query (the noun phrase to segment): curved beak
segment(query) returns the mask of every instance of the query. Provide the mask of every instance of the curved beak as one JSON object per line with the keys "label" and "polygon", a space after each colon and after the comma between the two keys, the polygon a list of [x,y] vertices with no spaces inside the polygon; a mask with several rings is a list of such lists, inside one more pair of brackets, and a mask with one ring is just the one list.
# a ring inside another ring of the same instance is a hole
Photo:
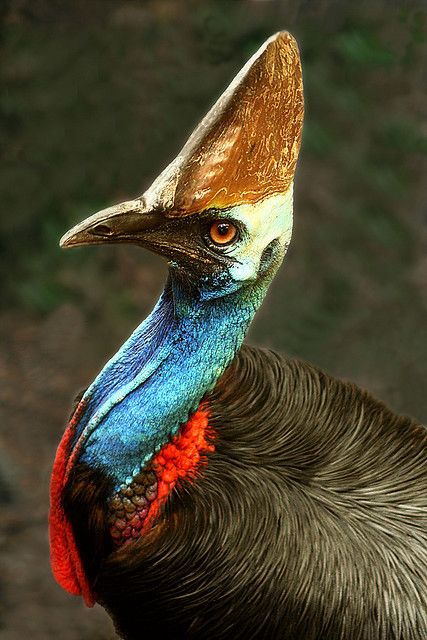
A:
{"label": "curved beak", "polygon": [[75,226],[60,239],[60,248],[67,248],[91,244],[116,243],[131,243],[146,246],[149,242],[149,236],[158,229],[161,223],[165,221],[164,217],[160,212],[147,210],[143,198],[134,199],[107,208],[96,213]]}
{"label": "curved beak", "polygon": [[91,216],[71,229],[61,238],[60,243],[61,248],[69,248],[87,245],[92,245],[112,243],[121,243],[134,244],[150,250],[168,260],[190,263],[195,267],[216,262],[210,253],[193,240],[195,235],[191,233],[192,223],[186,218],[184,224],[179,220],[168,218],[161,209],[149,209],[145,204],[144,198],[138,198],[105,209]]}

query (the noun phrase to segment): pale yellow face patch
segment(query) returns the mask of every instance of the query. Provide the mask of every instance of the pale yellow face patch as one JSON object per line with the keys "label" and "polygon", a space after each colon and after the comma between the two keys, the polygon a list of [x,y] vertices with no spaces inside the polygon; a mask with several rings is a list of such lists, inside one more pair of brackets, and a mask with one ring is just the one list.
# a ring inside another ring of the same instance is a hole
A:
{"label": "pale yellow face patch", "polygon": [[229,268],[230,273],[234,280],[240,281],[255,280],[258,274],[261,257],[265,248],[274,240],[279,240],[284,256],[292,234],[293,210],[293,190],[292,185],[286,193],[272,196],[256,204],[243,204],[229,210],[227,217],[240,221],[248,232],[243,237],[228,253],[234,257],[238,262]]}

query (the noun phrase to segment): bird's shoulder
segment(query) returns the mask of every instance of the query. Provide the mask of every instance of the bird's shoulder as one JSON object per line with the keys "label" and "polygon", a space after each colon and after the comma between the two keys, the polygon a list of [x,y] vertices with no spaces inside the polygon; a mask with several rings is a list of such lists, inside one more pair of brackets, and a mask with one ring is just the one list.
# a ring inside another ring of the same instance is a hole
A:
{"label": "bird's shoulder", "polygon": [[427,457],[427,430],[421,423],[410,417],[399,415],[369,393],[352,382],[339,379],[304,361],[268,350],[244,345],[207,399],[211,413],[211,423],[218,436],[217,450],[225,451],[228,445],[227,456],[244,456],[249,465],[253,459],[256,464],[272,465],[300,479],[329,471],[338,478],[340,470],[345,474],[353,464],[362,473],[363,461],[370,467],[381,468],[382,473],[401,471],[411,473]]}
{"label": "bird's shoulder", "polygon": [[[377,640],[384,637],[414,640],[427,634],[425,604],[413,605],[427,599],[427,466],[426,431],[417,421],[397,415],[357,385],[334,378],[310,364],[266,350],[244,346],[203,403],[208,410],[213,446],[199,472],[175,485],[154,528],[138,540],[111,553],[99,531],[106,527],[93,519],[106,517],[101,510],[85,509],[80,522],[92,522],[93,538],[85,540],[90,555],[101,541],[106,549],[94,568],[94,586],[99,600],[110,611],[125,638],[140,638],[142,620],[146,631],[155,630],[158,637],[193,638],[337,638],[357,640]],[[102,497],[102,484],[94,478],[92,495]]]}

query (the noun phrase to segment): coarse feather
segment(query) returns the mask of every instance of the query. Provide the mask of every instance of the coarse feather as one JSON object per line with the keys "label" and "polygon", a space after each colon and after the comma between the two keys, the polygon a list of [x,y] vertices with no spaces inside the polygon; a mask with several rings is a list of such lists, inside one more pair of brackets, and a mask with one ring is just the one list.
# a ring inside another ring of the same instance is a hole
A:
{"label": "coarse feather", "polygon": [[129,640],[147,637],[184,639],[265,638],[285,640],[419,640],[427,638],[427,513],[425,504],[427,489],[427,453],[425,428],[410,418],[397,416],[383,404],[353,384],[338,380],[310,365],[269,351],[243,346],[206,400],[216,448],[195,480],[186,479],[175,487],[156,526],[138,541],[114,551],[109,540],[104,501],[112,487],[103,475],[77,464],[64,491],[64,508],[74,525],[76,540],[99,601],[111,613],[120,634]]}

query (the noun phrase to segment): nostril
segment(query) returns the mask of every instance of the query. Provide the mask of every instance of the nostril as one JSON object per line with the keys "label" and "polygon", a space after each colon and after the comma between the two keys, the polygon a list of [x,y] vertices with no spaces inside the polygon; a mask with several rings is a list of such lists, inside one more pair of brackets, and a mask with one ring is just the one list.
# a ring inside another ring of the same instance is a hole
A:
{"label": "nostril", "polygon": [[107,225],[105,224],[99,224],[95,226],[92,228],[91,233],[98,235],[105,236],[110,236],[113,234],[113,230]]}

